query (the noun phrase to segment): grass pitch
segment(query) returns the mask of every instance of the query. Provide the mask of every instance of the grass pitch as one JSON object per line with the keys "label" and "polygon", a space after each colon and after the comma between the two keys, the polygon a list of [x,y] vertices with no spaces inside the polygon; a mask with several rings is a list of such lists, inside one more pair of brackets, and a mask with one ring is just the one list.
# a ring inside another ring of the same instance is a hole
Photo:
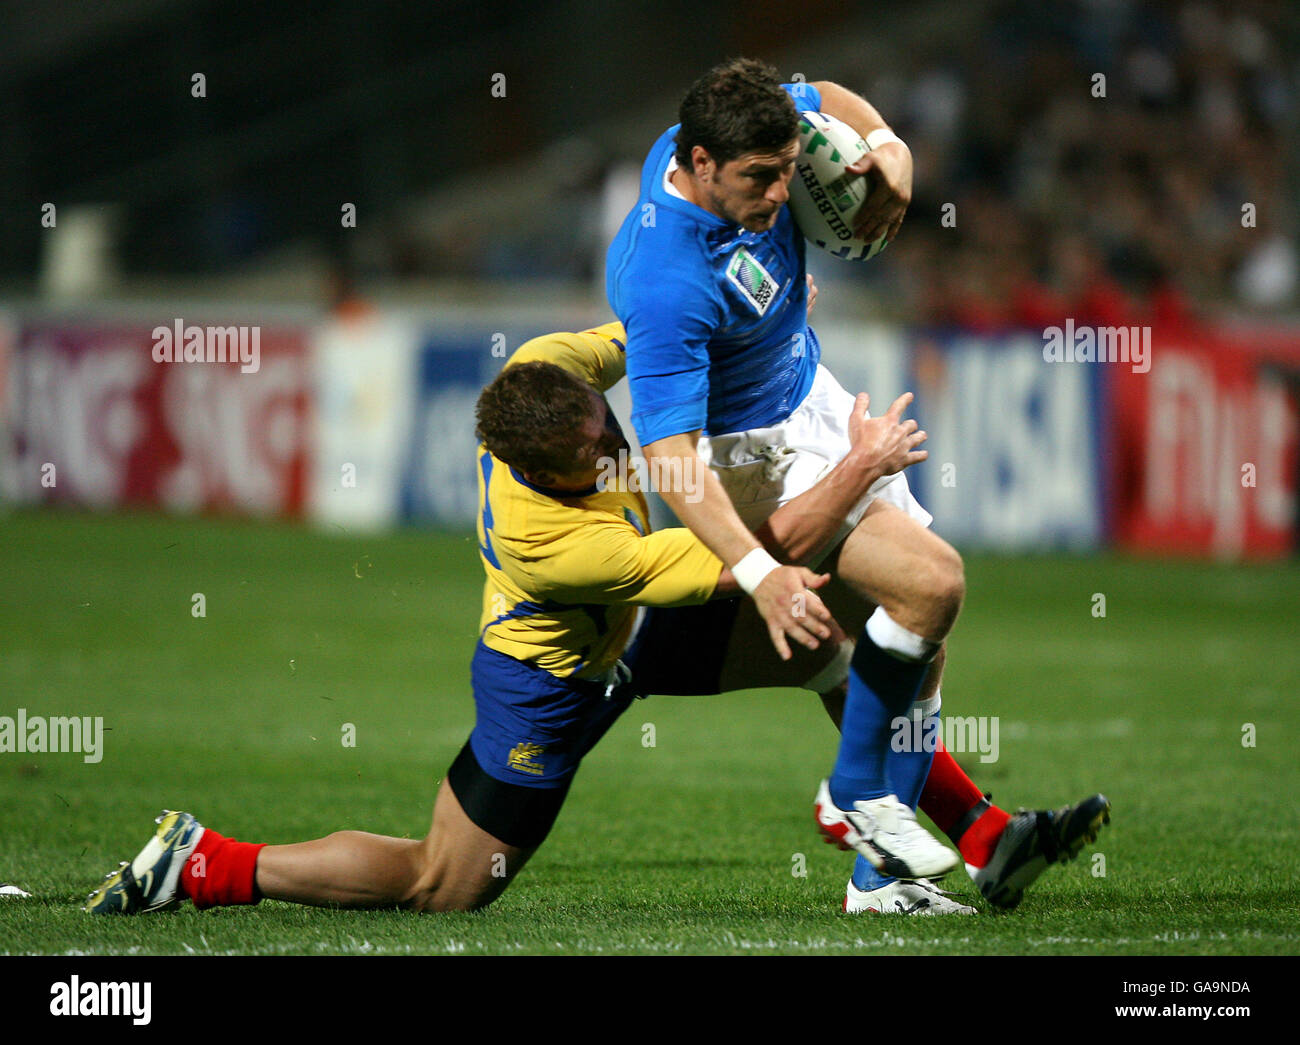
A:
{"label": "grass pitch", "polygon": [[[852,858],[820,844],[811,821],[811,795],[834,759],[836,736],[811,694],[782,690],[637,702],[586,762],[549,841],[503,898],[483,913],[435,916],[311,909],[280,903],[129,919],[90,918],[78,908],[98,878],[143,845],[162,806],[187,809],[221,832],[244,840],[292,842],[350,827],[415,838],[426,832],[435,787],[474,722],[468,677],[482,585],[472,537],[411,532],[379,537],[227,522],[20,512],[0,520],[0,716],[103,716],[103,761],[88,764],[79,753],[0,753],[0,879],[27,887],[33,900],[0,901],[0,951],[12,954],[762,953],[953,954],[1296,954],[1300,949],[1297,770],[1300,572],[1294,565],[1236,566],[1108,559],[968,557],[968,602],[951,641],[944,713],[999,717],[999,760],[961,756],[968,772],[1006,808],[1060,805],[1101,789],[1114,803],[1114,821],[1076,863],[1049,869],[1015,913],[941,919],[844,916],[839,909]],[[959,873],[947,885],[982,907],[973,886]]]}

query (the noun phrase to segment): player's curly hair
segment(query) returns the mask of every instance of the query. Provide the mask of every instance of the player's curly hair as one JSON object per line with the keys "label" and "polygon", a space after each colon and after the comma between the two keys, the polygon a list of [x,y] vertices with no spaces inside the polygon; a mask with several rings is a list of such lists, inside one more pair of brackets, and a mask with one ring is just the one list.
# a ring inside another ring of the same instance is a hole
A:
{"label": "player's curly hair", "polygon": [[477,437],[495,457],[525,473],[569,473],[580,467],[580,455],[583,448],[582,425],[593,415],[590,387],[562,368],[550,363],[535,361],[507,367],[481,393],[476,405]]}
{"label": "player's curly hair", "polygon": [[798,134],[798,115],[791,97],[783,90],[776,69],[755,59],[735,58],[714,67],[692,84],[681,103],[675,153],[678,165],[690,171],[692,148],[701,145],[719,166],[748,152],[776,152],[787,146]]}

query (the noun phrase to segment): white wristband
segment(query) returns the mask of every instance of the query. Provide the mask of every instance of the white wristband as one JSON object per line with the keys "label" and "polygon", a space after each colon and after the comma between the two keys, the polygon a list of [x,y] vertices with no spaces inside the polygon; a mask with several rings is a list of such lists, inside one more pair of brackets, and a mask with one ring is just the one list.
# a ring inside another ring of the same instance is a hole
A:
{"label": "white wristband", "polygon": [[754,591],[770,572],[778,568],[780,564],[763,548],[756,548],[749,552],[730,569],[740,587],[748,594],[752,595]]}
{"label": "white wristband", "polygon": [[873,151],[885,144],[895,142],[907,146],[890,128],[879,128],[867,134],[865,141],[869,150]]}

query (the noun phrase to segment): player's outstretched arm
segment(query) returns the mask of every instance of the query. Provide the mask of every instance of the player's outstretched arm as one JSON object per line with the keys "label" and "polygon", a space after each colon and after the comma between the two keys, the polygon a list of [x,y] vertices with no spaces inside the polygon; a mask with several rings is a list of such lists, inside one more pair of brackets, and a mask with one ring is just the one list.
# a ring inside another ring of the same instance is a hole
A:
{"label": "player's outstretched arm", "polygon": [[654,475],[700,475],[698,486],[690,491],[673,488],[660,489],[660,494],[681,521],[722,561],[743,590],[749,592],[767,625],[774,647],[784,660],[790,657],[788,638],[812,650],[831,635],[832,617],[820,599],[810,590],[818,576],[804,569],[776,564],[740,519],[716,476],[698,460],[697,448],[699,431],[664,437],[643,447]]}
{"label": "player's outstretched arm", "polygon": [[927,459],[928,452],[916,448],[928,438],[913,419],[905,419],[901,416],[913,399],[911,392],[898,397],[885,414],[874,418],[868,416],[869,396],[865,393],[857,395],[849,423],[851,450],[830,472],[811,488],[781,507],[758,529],[756,536],[778,559],[795,564],[806,564],[833,538],[848,515],[874,482]]}
{"label": "player's outstretched arm", "polygon": [[[896,139],[873,145],[872,151],[847,169],[854,173],[876,172],[870,192],[857,214],[854,232],[865,239],[874,240],[885,234],[890,241],[896,237],[912,195],[913,163],[911,153],[902,141]],[[859,95],[833,82],[821,81],[813,83],[821,95],[821,111],[846,123],[868,140],[873,132],[890,130],[887,123],[874,107]]]}

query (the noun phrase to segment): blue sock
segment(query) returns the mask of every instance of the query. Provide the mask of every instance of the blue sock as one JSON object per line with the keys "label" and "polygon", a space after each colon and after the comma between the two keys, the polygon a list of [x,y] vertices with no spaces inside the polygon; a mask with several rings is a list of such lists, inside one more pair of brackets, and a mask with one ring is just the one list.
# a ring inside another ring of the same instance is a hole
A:
{"label": "blue sock", "polygon": [[[919,729],[910,721],[904,750],[895,750],[895,745],[891,744],[887,762],[888,777],[900,800],[914,810],[919,802],[935,753],[932,741],[938,738],[939,712],[921,718]],[[863,891],[873,890],[896,880],[879,872],[863,857],[858,855],[852,877],[853,885]]]}
{"label": "blue sock", "polygon": [[837,760],[829,781],[831,798],[840,809],[851,809],[854,801],[881,797],[895,792],[887,768],[894,719],[905,714],[912,704],[929,669],[929,662],[903,660],[881,650],[865,628],[858,641],[850,667],[847,693],[841,727],[841,738]]}
{"label": "blue sock", "polygon": [[858,889],[864,891],[871,891],[897,880],[891,876],[885,875],[878,871],[863,856],[857,855],[852,877],[852,884]]}

